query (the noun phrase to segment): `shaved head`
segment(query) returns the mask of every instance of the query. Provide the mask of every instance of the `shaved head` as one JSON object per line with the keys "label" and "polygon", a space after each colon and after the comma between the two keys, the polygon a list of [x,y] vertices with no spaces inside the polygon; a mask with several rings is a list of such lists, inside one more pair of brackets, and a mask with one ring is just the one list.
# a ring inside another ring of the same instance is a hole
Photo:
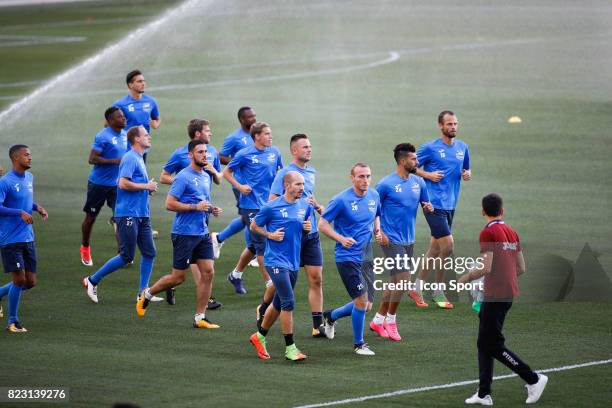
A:
{"label": "shaved head", "polygon": [[293,171],[288,171],[283,177],[283,183],[285,188],[285,192],[284,197],[289,202],[293,202],[302,196],[304,192],[304,187],[305,183],[304,178],[299,172]]}
{"label": "shaved head", "polygon": [[298,172],[294,171],[288,171],[283,177],[283,182],[286,186],[286,184],[290,184],[298,180],[303,182],[304,180],[303,176]]}

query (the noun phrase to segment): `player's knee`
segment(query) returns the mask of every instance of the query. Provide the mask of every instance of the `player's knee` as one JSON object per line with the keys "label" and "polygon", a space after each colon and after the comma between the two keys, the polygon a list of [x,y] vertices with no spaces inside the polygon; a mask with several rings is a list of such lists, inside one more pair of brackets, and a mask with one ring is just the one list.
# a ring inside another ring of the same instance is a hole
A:
{"label": "player's knee", "polygon": [[281,302],[278,296],[275,295],[272,300],[271,304],[274,308],[274,309],[278,311],[281,310]]}
{"label": "player's knee", "polygon": [[214,277],[214,269],[211,268],[211,269],[204,270],[202,273],[202,281],[205,283],[209,283],[213,281]]}
{"label": "player's knee", "polygon": [[14,285],[18,287],[25,288],[26,284],[27,284],[25,276],[19,275],[18,276],[14,276],[12,281]]}
{"label": "player's knee", "polygon": [[368,302],[367,293],[363,293],[358,297],[354,299],[355,306],[357,306],[357,308],[362,309],[362,310],[367,308]]}
{"label": "player's knee", "polygon": [[280,304],[281,302],[280,309],[280,310],[285,311],[293,311],[295,305],[294,302],[294,298],[292,297],[288,298],[285,298],[281,299]]}
{"label": "player's knee", "polygon": [[124,252],[122,252],[119,254],[122,260],[126,265],[132,263],[134,259],[134,255],[132,254],[128,254]]}
{"label": "player's knee", "polygon": [[312,273],[308,275],[309,283],[310,287],[318,289],[321,288],[322,284],[322,277],[321,273]]}
{"label": "player's knee", "polygon": [[186,274],[182,272],[174,271],[173,271],[171,275],[170,275],[172,283],[173,286],[177,286],[183,284],[186,279]]}
{"label": "player's knee", "polygon": [[37,285],[37,280],[35,275],[26,278],[24,289],[30,289]]}
{"label": "player's knee", "polygon": [[147,258],[149,258],[152,262],[156,256],[156,248],[154,247],[150,248],[147,248],[141,251],[142,257]]}

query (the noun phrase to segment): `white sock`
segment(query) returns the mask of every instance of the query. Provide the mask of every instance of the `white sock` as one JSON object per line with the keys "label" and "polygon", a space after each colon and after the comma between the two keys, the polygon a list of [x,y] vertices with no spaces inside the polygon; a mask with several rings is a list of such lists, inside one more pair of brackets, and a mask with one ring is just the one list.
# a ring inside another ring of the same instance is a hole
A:
{"label": "white sock", "polygon": [[383,324],[384,320],[385,320],[385,316],[378,313],[376,313],[373,319],[374,324],[379,325]]}
{"label": "white sock", "polygon": [[199,314],[195,314],[194,319],[195,321],[204,320],[205,318],[205,314],[203,313]]}
{"label": "white sock", "polygon": [[421,292],[423,291],[424,283],[425,283],[424,280],[417,278],[415,281],[415,289],[417,292]]}
{"label": "white sock", "polygon": [[269,288],[269,287],[273,286],[273,281],[270,279],[268,279],[265,283],[265,288]]}
{"label": "white sock", "polygon": [[240,272],[235,269],[232,272],[232,278],[237,279],[242,279],[243,272]]}
{"label": "white sock", "polygon": [[153,296],[150,291],[148,287],[147,289],[146,287],[144,295],[147,300],[151,300]]}
{"label": "white sock", "polygon": [[385,319],[385,322],[391,324],[396,322],[396,315],[388,314],[387,315]]}

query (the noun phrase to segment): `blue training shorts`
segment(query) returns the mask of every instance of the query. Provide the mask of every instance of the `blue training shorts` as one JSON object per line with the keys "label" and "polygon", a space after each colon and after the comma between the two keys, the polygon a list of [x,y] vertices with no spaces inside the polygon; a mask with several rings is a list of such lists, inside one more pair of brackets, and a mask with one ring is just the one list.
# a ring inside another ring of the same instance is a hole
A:
{"label": "blue training shorts", "polygon": [[[259,256],[263,256],[265,252],[266,240],[264,236],[251,232],[248,236],[247,248],[250,252]],[[251,222],[255,217],[259,211],[258,209],[240,209],[240,214],[243,218],[243,223],[249,228]]]}
{"label": "blue training shorts", "polygon": [[288,311],[293,311],[295,302],[294,297],[294,290],[297,280],[298,272],[297,270],[293,271],[285,268],[266,266],[266,269],[275,287],[275,294],[272,303],[273,307],[277,310]]}
{"label": "blue training shorts", "polygon": [[29,242],[12,243],[1,247],[0,250],[4,270],[6,273],[19,272],[23,270],[34,273],[36,272],[37,262],[35,243],[33,241]]}
{"label": "blue training shorts", "polygon": [[455,210],[450,210],[434,209],[434,213],[426,213],[424,214],[431,231],[431,236],[437,239],[440,238],[451,235],[451,231],[452,223],[454,215]]}
{"label": "blue training shorts", "polygon": [[374,288],[373,287],[373,273],[372,262],[365,262],[363,263],[348,261],[336,262],[337,268],[344,285],[351,299],[354,299],[367,292],[369,301],[373,301]]}
{"label": "blue training shorts", "polygon": [[303,267],[304,265],[315,266],[323,266],[323,257],[319,233],[317,232],[312,234],[304,233],[302,235],[301,245],[300,260],[300,267]]}
{"label": "blue training shorts", "polygon": [[176,234],[172,234],[171,238],[173,246],[173,268],[179,270],[184,270],[189,268],[190,264],[194,264],[201,259],[214,260],[212,241],[209,234],[199,236]]}
{"label": "blue training shorts", "polygon": [[86,201],[83,208],[84,212],[94,217],[96,217],[106,202],[109,208],[114,210],[117,193],[117,186],[106,186],[93,183],[88,181]]}

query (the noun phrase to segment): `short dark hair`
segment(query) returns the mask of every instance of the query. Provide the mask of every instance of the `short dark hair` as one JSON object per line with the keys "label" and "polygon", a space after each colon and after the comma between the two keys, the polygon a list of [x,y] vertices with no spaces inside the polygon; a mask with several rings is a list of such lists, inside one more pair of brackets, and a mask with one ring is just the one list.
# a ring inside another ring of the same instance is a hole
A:
{"label": "short dark hair", "polygon": [[141,126],[133,126],[128,129],[127,134],[127,138],[130,145],[133,145],[136,137],[140,136],[140,130]]}
{"label": "short dark hair", "polygon": [[194,139],[195,137],[196,132],[198,132],[202,130],[203,126],[211,124],[210,123],[210,122],[204,119],[193,119],[189,121],[187,128],[188,135],[190,139]]}
{"label": "short dark hair", "polygon": [[453,111],[447,110],[443,110],[445,111],[440,112],[438,116],[438,123],[441,124],[442,124],[445,116],[448,115],[455,116],[455,114]]}
{"label": "short dark hair", "polygon": [[15,158],[15,157],[21,149],[28,148],[30,148],[26,145],[22,144],[18,144],[11,146],[9,150],[9,157],[11,160]]}
{"label": "short dark hair", "polygon": [[409,143],[401,143],[397,145],[396,145],[393,151],[394,153],[394,158],[397,164],[402,159],[408,155],[408,153],[415,153],[416,151],[415,146]]}
{"label": "short dark hair", "polygon": [[308,139],[308,137],[306,134],[298,133],[299,134],[294,134],[290,139],[290,146],[292,145],[299,140],[304,139]]}
{"label": "short dark hair", "polygon": [[482,198],[482,207],[486,215],[492,217],[496,217],[501,215],[503,206],[503,201],[500,195],[494,193],[490,193]]}
{"label": "short dark hair", "polygon": [[251,136],[254,140],[255,139],[255,135],[260,133],[262,132],[264,128],[270,128],[270,125],[265,122],[256,122],[251,126],[250,131]]}
{"label": "short dark hair", "polygon": [[128,85],[133,81],[134,77],[139,76],[137,75],[142,75],[142,73],[141,71],[136,69],[129,72],[126,76],[126,84],[128,84]]}
{"label": "short dark hair", "polygon": [[188,151],[191,152],[195,149],[195,147],[201,144],[203,144],[205,145],[204,141],[197,139],[193,139],[195,140],[191,140],[188,145]]}
{"label": "short dark hair", "polygon": [[238,110],[237,115],[238,120],[240,120],[244,113],[245,112],[248,110],[252,110],[252,108],[248,106],[243,106]]}
{"label": "short dark hair", "polygon": [[110,120],[111,117],[113,113],[121,109],[115,106],[110,106],[112,107],[107,108],[105,112],[104,111],[104,116],[107,121]]}

